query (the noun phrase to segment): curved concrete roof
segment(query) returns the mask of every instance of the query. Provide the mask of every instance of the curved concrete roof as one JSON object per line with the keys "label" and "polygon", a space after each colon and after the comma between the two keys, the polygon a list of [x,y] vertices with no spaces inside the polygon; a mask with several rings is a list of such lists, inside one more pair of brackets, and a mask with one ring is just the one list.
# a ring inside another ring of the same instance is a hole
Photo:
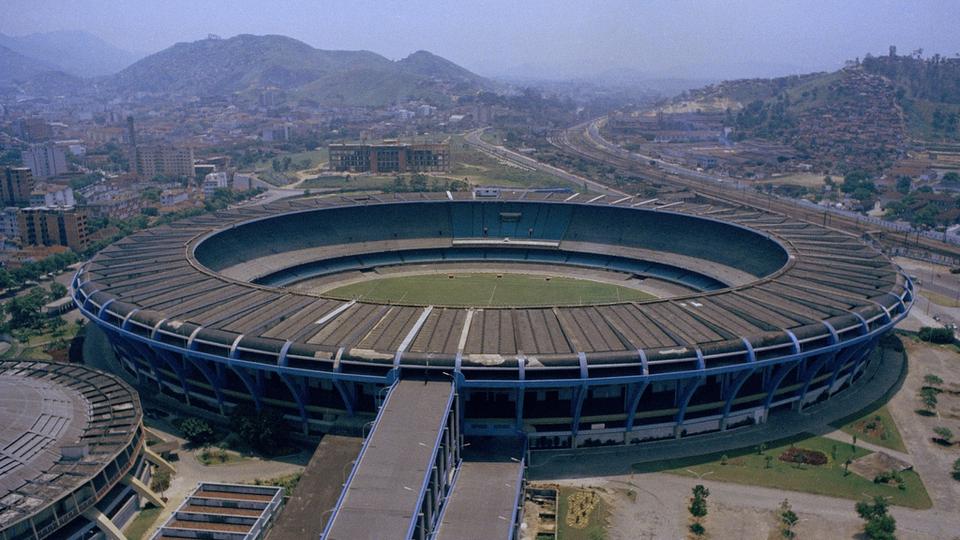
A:
{"label": "curved concrete roof", "polygon": [[[103,250],[78,273],[78,297],[90,312],[142,336],[220,356],[234,355],[263,363],[281,362],[306,369],[337,370],[374,365],[385,369],[395,365],[455,366],[479,371],[494,368],[526,369],[527,379],[535,368],[555,368],[578,372],[609,367],[613,376],[617,364],[643,365],[650,373],[718,366],[751,347],[759,357],[768,349],[790,350],[804,343],[839,338],[879,324],[905,309],[908,281],[886,257],[853,236],[761,210],[696,200],[658,206],[640,198],[505,192],[492,202],[520,202],[602,209],[615,208],[662,216],[665,222],[676,216],[693,218],[702,247],[692,246],[678,254],[661,247],[665,258],[688,262],[701,250],[714,258],[703,267],[717,266],[715,274],[733,268],[742,278],[725,280],[729,288],[646,302],[587,306],[493,308],[443,307],[347,302],[293,290],[256,285],[223,275],[196,261],[194,247],[224,230],[245,231],[252,247],[236,243],[236,249],[271,262],[267,273],[278,271],[276,255],[292,248],[318,256],[317,245],[304,240],[293,246],[274,238],[258,238],[256,223],[293,212],[313,221],[329,209],[362,223],[365,208],[418,202],[427,216],[441,203],[473,200],[470,193],[395,194],[356,198],[343,197],[294,199],[198,217],[137,233]],[[786,262],[737,263],[760,252],[725,254],[723,237],[710,233],[731,226],[753,230],[758,238],[773,240],[790,255]],[[630,239],[604,237],[600,227],[574,239],[569,231],[555,241],[559,250],[604,252]],[[422,247],[423,238],[395,238],[375,247],[383,253],[404,249],[405,240]],[[332,245],[332,255],[350,254],[350,243]],[[221,265],[235,270],[246,259],[238,257]],[[744,270],[759,278],[742,280]],[[304,262],[291,256],[289,264]],[[449,246],[454,235],[444,235]],[[380,238],[358,238],[366,243]]]}
{"label": "curved concrete roof", "polygon": [[0,361],[0,531],[38,512],[71,493],[97,475],[132,442],[140,427],[142,410],[135,392],[114,376],[80,365],[38,361]]}

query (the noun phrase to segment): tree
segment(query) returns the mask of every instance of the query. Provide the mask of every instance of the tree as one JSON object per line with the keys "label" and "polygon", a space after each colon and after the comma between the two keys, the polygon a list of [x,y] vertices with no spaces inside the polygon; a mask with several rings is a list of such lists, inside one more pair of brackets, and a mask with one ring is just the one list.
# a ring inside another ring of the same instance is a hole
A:
{"label": "tree", "polygon": [[931,386],[938,386],[944,383],[943,379],[938,376],[934,374],[928,374],[924,376],[924,384]]}
{"label": "tree", "polygon": [[872,501],[862,501],[857,503],[855,508],[859,516],[866,521],[864,529],[867,537],[873,540],[895,540],[896,520],[888,514],[888,504],[883,496],[875,496]]}
{"label": "tree", "polygon": [[214,433],[213,429],[205,419],[194,417],[185,419],[181,422],[179,427],[186,439],[195,445],[200,445],[207,444],[213,441],[214,437]]}
{"label": "tree", "polygon": [[705,528],[700,522],[695,522],[691,524],[690,523],[689,528],[690,532],[699,538],[705,534]]}
{"label": "tree", "polygon": [[897,178],[896,186],[896,190],[900,193],[905,195],[909,193],[912,183],[912,182],[909,176],[901,176]]}
{"label": "tree", "polygon": [[68,291],[67,287],[60,283],[55,282],[50,285],[50,295],[51,299],[59,299],[64,297],[67,295]]}
{"label": "tree", "polygon": [[779,516],[781,525],[780,531],[783,538],[792,539],[797,535],[793,530],[794,526],[798,523],[799,519],[797,515],[793,510],[788,500],[784,499],[780,506]]}
{"label": "tree", "polygon": [[952,445],[953,432],[948,428],[943,426],[939,426],[932,429],[937,436],[938,441],[946,445]]}
{"label": "tree", "polygon": [[231,429],[246,444],[259,452],[269,455],[274,455],[281,451],[286,450],[289,446],[287,435],[286,423],[281,412],[271,409],[265,409],[258,411],[250,405],[241,405],[236,408],[231,416]]}
{"label": "tree", "polygon": [[10,327],[14,329],[35,329],[41,327],[43,323],[43,317],[41,313],[41,309],[47,300],[47,293],[39,287],[35,287],[26,294],[16,297],[6,304],[5,308],[10,317]]}
{"label": "tree", "polygon": [[66,326],[66,322],[61,316],[57,316],[50,319],[48,324],[51,330],[53,336],[57,337],[61,337],[64,333],[64,327]]}
{"label": "tree", "polygon": [[0,269],[0,289],[6,289],[16,286],[17,282],[11,273],[5,269]]}
{"label": "tree", "polygon": [[931,413],[935,410],[938,403],[937,393],[939,392],[936,389],[928,387],[923,387],[918,393],[924,408]]}
{"label": "tree", "polygon": [[952,475],[955,480],[960,480],[960,458],[959,458],[953,463],[952,470]]}
{"label": "tree", "polygon": [[702,485],[697,484],[693,489],[693,497],[688,508],[692,516],[699,519],[705,517],[708,513],[706,501],[710,491]]}
{"label": "tree", "polygon": [[168,470],[155,467],[152,476],[151,475],[150,489],[160,495],[161,499],[165,499],[164,494],[167,489],[169,489],[171,480],[171,475]]}

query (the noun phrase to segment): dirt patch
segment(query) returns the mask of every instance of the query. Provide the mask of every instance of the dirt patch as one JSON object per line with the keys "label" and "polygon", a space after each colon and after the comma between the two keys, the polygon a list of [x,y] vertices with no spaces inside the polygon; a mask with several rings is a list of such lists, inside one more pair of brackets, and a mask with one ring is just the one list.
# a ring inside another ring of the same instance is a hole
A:
{"label": "dirt patch", "polygon": [[784,462],[811,465],[825,465],[828,461],[827,456],[823,453],[818,451],[805,449],[797,447],[790,447],[779,455],[778,459]]}
{"label": "dirt patch", "polygon": [[576,492],[568,497],[568,509],[565,517],[565,521],[568,526],[578,529],[585,529],[590,523],[589,517],[600,502],[600,496],[596,491],[590,490],[581,490]]}
{"label": "dirt patch", "polygon": [[911,464],[891,456],[882,452],[874,452],[852,462],[848,469],[862,477],[872,481],[879,475],[893,471],[903,471],[913,469]]}
{"label": "dirt patch", "polygon": [[851,426],[853,430],[860,434],[882,440],[886,440],[888,436],[884,425],[880,416],[875,416],[870,418],[861,420],[856,422]]}

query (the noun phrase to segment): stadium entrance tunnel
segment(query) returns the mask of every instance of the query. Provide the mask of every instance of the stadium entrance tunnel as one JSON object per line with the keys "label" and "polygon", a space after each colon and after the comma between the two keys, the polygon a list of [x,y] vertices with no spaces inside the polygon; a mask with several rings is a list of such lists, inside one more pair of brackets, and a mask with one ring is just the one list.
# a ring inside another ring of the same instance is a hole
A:
{"label": "stadium entrance tunnel", "polygon": [[[276,409],[302,434],[361,433],[394,383],[406,380],[452,381],[458,397],[461,432],[470,436],[525,437],[531,448],[628,444],[714,431],[765,421],[776,408],[802,408],[840,392],[867,370],[879,339],[906,315],[913,301],[912,283],[887,258],[855,237],[760,210],[693,200],[665,209],[644,209],[644,200],[591,195],[507,194],[489,201],[458,193],[380,195],[372,198],[294,199],[191,218],[167,227],[139,232],[103,250],[79,271],[71,288],[82,313],[105,332],[123,368],[135,375],[142,389],[174,396],[193,407],[228,416],[239,405]],[[688,280],[690,293],[647,301],[576,305],[491,307],[397,304],[338,299],[277,286],[344,264],[384,265],[482,256],[484,260],[544,258],[605,269],[644,264],[644,272],[677,272],[673,282]]]}

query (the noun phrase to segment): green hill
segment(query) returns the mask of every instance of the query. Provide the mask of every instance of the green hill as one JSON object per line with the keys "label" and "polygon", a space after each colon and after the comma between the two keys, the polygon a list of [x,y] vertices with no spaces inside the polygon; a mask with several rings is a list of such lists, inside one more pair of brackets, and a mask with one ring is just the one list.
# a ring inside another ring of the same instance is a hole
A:
{"label": "green hill", "polygon": [[472,93],[491,87],[492,83],[440,57],[421,51],[399,61],[392,61],[370,51],[339,51],[319,50],[292,38],[276,35],[240,35],[227,39],[207,39],[189,43],[180,43],[143,59],[104,81],[106,86],[120,93],[145,92],[186,96],[216,96],[255,91],[262,88],[272,87],[287,91],[291,96],[308,98],[324,104],[367,105],[383,105],[404,98],[425,98],[442,101],[456,95]]}

